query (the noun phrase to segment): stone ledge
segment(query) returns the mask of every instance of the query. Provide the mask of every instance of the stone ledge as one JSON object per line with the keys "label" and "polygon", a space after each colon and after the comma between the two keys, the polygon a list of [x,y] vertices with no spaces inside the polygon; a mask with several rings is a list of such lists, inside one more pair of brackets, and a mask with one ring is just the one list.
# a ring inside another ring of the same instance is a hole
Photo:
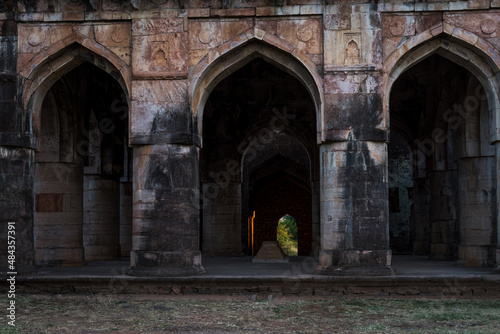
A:
{"label": "stone ledge", "polygon": [[171,267],[148,267],[138,266],[130,268],[127,272],[128,275],[138,277],[177,277],[203,274],[205,272],[202,266],[193,265],[192,267],[179,268]]}
{"label": "stone ledge", "polygon": [[288,263],[290,258],[286,257],[283,259],[260,259],[255,257],[255,258],[252,259],[252,263]]}
{"label": "stone ledge", "polygon": [[280,7],[276,6],[267,6],[263,7],[257,7],[256,10],[256,16],[274,16],[295,15],[299,15],[301,10],[301,6],[284,6]]}
{"label": "stone ledge", "polygon": [[324,68],[324,72],[327,73],[331,73],[336,74],[341,73],[353,75],[351,74],[363,74],[375,72],[379,72],[382,73],[383,71],[375,66],[373,65],[367,65],[365,66],[345,66],[347,67],[339,66],[327,66]]}
{"label": "stone ledge", "polygon": [[193,145],[193,138],[192,134],[188,133],[157,133],[155,134],[136,134],[130,136],[130,145],[145,145],[160,144],[174,144]]}
{"label": "stone ledge", "polygon": [[211,9],[210,12],[210,16],[213,17],[234,17],[251,16],[255,16],[256,12],[255,8],[234,8],[230,9]]}
{"label": "stone ledge", "polygon": [[372,267],[366,266],[368,267],[332,267],[318,268],[317,273],[322,275],[337,276],[391,276],[395,275],[395,270],[391,267],[378,267],[374,266]]}
{"label": "stone ledge", "polygon": [[[133,277],[122,275],[109,277],[97,276],[57,277],[17,276],[17,290],[21,293],[113,293],[136,294],[160,294],[181,295],[198,294],[245,295],[261,294],[279,296],[343,296],[396,297],[409,296],[413,297],[488,298],[498,298],[500,294],[500,275],[428,277],[402,277],[386,276],[370,277],[305,275],[290,277],[263,276],[253,277],[231,277],[213,276],[179,277],[162,278],[156,277]],[[7,287],[7,282],[2,280],[0,287]]]}
{"label": "stone ledge", "polygon": [[36,149],[38,146],[38,142],[37,138],[32,137],[18,134],[20,133],[0,133],[0,146],[7,146],[23,148]]}

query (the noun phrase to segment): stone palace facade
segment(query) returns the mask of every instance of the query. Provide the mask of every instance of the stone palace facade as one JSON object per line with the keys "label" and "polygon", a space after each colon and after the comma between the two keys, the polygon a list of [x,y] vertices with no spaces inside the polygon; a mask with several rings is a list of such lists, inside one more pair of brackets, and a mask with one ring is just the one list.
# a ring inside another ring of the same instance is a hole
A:
{"label": "stone palace facade", "polygon": [[256,254],[263,241],[275,240],[278,220],[289,213],[298,223],[298,254],[310,257],[317,273],[329,275],[391,275],[392,254],[415,254],[468,266],[499,267],[500,261],[500,71],[500,0],[459,1],[257,0],[0,0],[0,271],[7,272],[7,223],[15,221],[18,271],[24,275],[46,266],[80,266],[88,262],[130,258],[130,275],[145,276],[195,275],[203,272],[202,256],[250,256]]}

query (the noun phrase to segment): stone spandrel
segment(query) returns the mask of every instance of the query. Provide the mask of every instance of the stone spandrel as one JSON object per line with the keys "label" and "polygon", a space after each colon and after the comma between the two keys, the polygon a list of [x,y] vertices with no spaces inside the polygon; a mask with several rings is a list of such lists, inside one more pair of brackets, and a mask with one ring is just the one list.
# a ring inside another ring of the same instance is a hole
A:
{"label": "stone spandrel", "polygon": [[188,54],[189,40],[187,31],[185,31],[184,22],[183,18],[172,18],[170,19],[154,19],[148,20],[142,19],[133,21],[132,29],[133,39],[133,47],[132,66],[134,75],[145,77],[154,77],[158,76],[171,77],[187,77]]}
{"label": "stone spandrel", "polygon": [[191,116],[186,102],[187,98],[187,80],[137,80],[133,82],[131,113],[131,132],[130,136],[132,144],[152,144],[158,142],[183,143],[189,143],[192,141],[191,128]]}

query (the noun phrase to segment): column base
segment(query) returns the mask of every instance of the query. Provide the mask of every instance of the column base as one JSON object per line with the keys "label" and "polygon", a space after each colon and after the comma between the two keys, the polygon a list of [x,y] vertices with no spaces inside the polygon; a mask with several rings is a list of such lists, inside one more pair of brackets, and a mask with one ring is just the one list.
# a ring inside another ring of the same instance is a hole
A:
{"label": "column base", "polygon": [[131,251],[131,267],[126,273],[131,276],[148,277],[162,277],[185,276],[190,276],[203,274],[205,272],[201,262],[201,252],[197,251],[181,252],[164,252],[142,251]]}
{"label": "column base", "polygon": [[320,262],[317,270],[317,274],[335,276],[391,276],[395,274],[395,270],[391,267],[392,253],[390,250],[343,251],[336,251],[320,250]]}
{"label": "column base", "polygon": [[496,265],[493,270],[493,273],[500,274],[500,249],[497,249],[496,252]]}
{"label": "column base", "polygon": [[488,246],[465,245],[461,245],[458,250],[459,256],[459,260],[457,261],[457,265],[462,266],[487,267],[492,265],[491,255],[488,254]]}

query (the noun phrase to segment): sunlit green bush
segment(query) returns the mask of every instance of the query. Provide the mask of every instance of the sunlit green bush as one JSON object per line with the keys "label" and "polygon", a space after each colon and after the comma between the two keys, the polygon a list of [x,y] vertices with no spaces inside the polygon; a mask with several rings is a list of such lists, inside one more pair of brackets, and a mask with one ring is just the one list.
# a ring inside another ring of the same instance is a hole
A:
{"label": "sunlit green bush", "polygon": [[297,225],[295,219],[289,215],[285,215],[279,220],[277,230],[277,240],[285,255],[290,256],[298,256],[298,242]]}

